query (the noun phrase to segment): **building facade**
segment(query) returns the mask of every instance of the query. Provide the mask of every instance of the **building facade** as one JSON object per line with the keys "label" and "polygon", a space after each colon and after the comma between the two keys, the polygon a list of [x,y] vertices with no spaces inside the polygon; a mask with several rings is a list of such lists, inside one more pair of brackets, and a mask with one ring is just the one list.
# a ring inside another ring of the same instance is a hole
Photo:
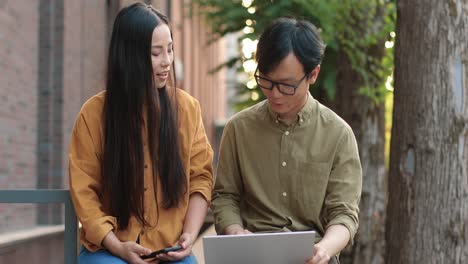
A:
{"label": "building facade", "polygon": [[[14,1],[2,0],[0,4],[0,189],[68,189],[68,145],[75,118],[83,103],[93,95],[104,89],[105,66],[108,46],[114,18],[120,9],[136,1],[120,0],[40,0]],[[211,75],[209,71],[225,61],[224,42],[220,41],[207,45],[210,34],[203,20],[196,16],[189,16],[191,1],[181,0],[159,0],[155,1],[142,1],[159,9],[170,17],[173,31],[177,84],[200,101],[205,127],[212,145],[216,148],[215,120],[224,118],[226,110],[225,75],[223,70]],[[2,251],[1,241],[9,241],[4,237],[19,231],[23,232],[44,225],[62,224],[63,212],[61,205],[9,204],[0,204],[0,257],[9,253]]]}

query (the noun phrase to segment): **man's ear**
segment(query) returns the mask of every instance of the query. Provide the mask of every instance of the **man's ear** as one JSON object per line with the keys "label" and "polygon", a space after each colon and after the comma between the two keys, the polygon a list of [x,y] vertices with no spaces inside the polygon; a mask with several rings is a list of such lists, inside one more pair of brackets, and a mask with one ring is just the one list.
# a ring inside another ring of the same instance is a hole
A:
{"label": "man's ear", "polygon": [[308,80],[309,84],[311,85],[315,83],[317,78],[320,71],[320,64],[318,65],[311,71],[310,78]]}

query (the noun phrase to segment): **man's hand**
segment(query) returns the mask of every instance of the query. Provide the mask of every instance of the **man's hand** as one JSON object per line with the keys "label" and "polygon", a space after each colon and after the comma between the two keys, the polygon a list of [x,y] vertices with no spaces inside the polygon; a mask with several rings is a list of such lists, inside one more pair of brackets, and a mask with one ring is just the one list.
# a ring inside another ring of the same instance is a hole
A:
{"label": "man's hand", "polygon": [[157,256],[158,259],[164,261],[174,261],[181,260],[190,255],[194,241],[197,238],[189,233],[183,233],[180,237],[178,242],[181,247],[182,245],[182,249],[178,251],[169,252],[164,254],[161,254]]}
{"label": "man's hand", "polygon": [[307,260],[306,263],[307,264],[326,264],[329,262],[330,258],[330,256],[327,250],[319,243],[318,243],[314,245],[314,252],[313,257]]}
{"label": "man's hand", "polygon": [[247,234],[251,234],[252,232],[248,231],[250,230],[245,229],[241,226],[238,224],[235,224],[227,226],[224,233],[227,235],[236,235]]}

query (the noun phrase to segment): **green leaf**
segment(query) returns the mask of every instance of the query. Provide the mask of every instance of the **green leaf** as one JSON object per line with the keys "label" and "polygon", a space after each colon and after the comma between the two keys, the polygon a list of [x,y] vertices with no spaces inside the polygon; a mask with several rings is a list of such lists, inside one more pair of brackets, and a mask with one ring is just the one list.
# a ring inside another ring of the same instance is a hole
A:
{"label": "green leaf", "polygon": [[[194,0],[189,11],[205,17],[207,25],[211,27],[213,35],[207,38],[212,41],[231,33],[237,34],[240,40],[246,37],[256,39],[266,26],[274,19],[283,16],[291,16],[310,21],[316,25],[327,47],[320,75],[311,91],[324,91],[331,100],[335,97],[337,72],[339,60],[337,54],[344,54],[350,62],[352,68],[362,81],[361,93],[371,98],[377,103],[381,102],[386,95],[385,83],[387,78],[391,73],[393,65],[393,49],[387,49],[383,47],[383,43],[390,38],[388,33],[395,31],[396,11],[396,0],[327,0],[254,0],[251,6],[256,8],[255,14],[250,14],[242,4],[241,0],[230,1],[218,0]],[[257,88],[252,90],[239,83],[236,87],[236,93],[239,97],[233,103],[236,109],[244,108],[258,101],[251,98],[252,91],[257,91],[262,99],[263,95]],[[214,73],[223,67],[233,67],[240,71],[242,57],[241,53],[238,58],[233,58],[209,71]],[[254,33],[244,34],[242,31],[246,24],[247,19],[254,21]]]}

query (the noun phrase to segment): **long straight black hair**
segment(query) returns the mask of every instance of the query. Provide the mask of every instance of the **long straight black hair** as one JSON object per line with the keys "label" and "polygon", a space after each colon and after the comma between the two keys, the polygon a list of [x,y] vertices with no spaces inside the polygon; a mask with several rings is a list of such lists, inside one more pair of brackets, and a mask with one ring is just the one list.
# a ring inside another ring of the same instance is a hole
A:
{"label": "long straight black hair", "polygon": [[[180,199],[187,191],[187,180],[180,154],[179,145],[176,91],[168,93],[168,86],[158,89],[154,82],[154,75],[151,58],[151,47],[153,31],[158,26],[162,24],[169,25],[168,18],[164,15],[150,6],[140,3],[136,3],[121,10],[115,20],[110,43],[107,67],[107,78],[104,109],[104,147],[102,163],[102,174],[104,197],[108,198],[109,213],[117,218],[118,226],[121,230],[127,228],[131,216],[135,216],[142,224],[148,225],[144,218],[144,176],[145,166],[144,161],[143,130],[147,130],[149,152],[151,159],[155,196],[157,200],[157,177],[159,177],[163,194],[163,208],[177,207]],[[172,69],[175,83],[174,64]]]}

